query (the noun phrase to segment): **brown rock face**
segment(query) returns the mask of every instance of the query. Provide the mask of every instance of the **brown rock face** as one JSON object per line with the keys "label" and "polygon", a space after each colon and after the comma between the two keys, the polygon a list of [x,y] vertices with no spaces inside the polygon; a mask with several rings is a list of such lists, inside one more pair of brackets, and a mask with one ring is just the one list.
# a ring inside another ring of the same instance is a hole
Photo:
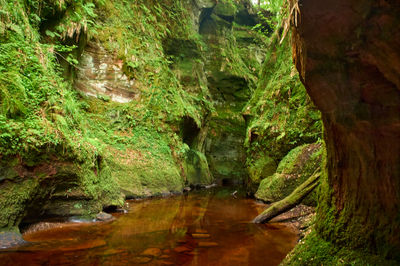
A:
{"label": "brown rock face", "polygon": [[114,55],[108,53],[100,44],[93,42],[89,42],[84,50],[77,75],[77,79],[75,85],[77,89],[89,96],[108,96],[113,101],[123,103],[130,102],[138,97],[138,91],[136,88],[134,80],[128,78],[123,71],[123,64],[122,60],[118,60]]}
{"label": "brown rock face", "polygon": [[318,214],[317,230],[322,237],[333,242],[347,247],[367,249],[371,252],[397,259],[400,259],[400,14],[400,2],[396,0],[304,0],[299,2],[301,17],[299,24],[293,29],[293,49],[295,62],[310,96],[322,113],[325,129],[325,137],[327,148],[327,178],[324,182],[325,197]]}

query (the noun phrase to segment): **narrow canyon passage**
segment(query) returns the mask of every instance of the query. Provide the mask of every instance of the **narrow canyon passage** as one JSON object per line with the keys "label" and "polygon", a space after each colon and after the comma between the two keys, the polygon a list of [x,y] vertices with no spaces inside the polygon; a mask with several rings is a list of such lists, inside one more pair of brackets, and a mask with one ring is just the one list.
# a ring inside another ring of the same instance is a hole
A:
{"label": "narrow canyon passage", "polygon": [[[129,1],[107,0],[0,0],[0,265],[86,265],[90,264],[217,265],[397,265],[400,260],[400,51],[400,0],[141,0]],[[265,223],[269,225],[254,225],[251,221]]]}

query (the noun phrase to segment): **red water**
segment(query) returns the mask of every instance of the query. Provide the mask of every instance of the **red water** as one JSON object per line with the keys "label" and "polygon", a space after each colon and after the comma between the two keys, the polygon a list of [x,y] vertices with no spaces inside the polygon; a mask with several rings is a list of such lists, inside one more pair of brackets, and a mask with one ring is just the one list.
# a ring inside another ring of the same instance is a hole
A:
{"label": "red water", "polygon": [[60,227],[24,235],[25,239],[33,243],[24,247],[0,253],[0,265],[135,265],[139,264],[156,265],[263,265],[278,265],[288,252],[295,246],[297,239],[296,232],[283,224],[257,225],[248,222],[265,207],[257,204],[252,200],[243,198],[234,199],[226,189],[213,191],[194,193],[185,196],[129,202],[129,214],[116,214],[117,220],[105,223],[66,224]]}

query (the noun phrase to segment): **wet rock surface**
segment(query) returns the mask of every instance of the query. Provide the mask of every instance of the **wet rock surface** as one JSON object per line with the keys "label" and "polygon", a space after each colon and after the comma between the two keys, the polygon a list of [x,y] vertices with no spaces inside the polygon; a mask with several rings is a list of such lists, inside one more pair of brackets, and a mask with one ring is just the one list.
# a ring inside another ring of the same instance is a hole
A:
{"label": "wet rock surface", "polygon": [[162,250],[158,248],[148,248],[140,254],[143,256],[155,257],[159,257],[162,253]]}
{"label": "wet rock surface", "polygon": [[96,220],[105,222],[106,221],[111,221],[115,220],[115,217],[114,217],[110,214],[104,212],[100,212],[100,213],[96,215]]}
{"label": "wet rock surface", "polygon": [[21,234],[16,232],[0,232],[0,249],[5,249],[23,245],[28,243],[23,239]]}

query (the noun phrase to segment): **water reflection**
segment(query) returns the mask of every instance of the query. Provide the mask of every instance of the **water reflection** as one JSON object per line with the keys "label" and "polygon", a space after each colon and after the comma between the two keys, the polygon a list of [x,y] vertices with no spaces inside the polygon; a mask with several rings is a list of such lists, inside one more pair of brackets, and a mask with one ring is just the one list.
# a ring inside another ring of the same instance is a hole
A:
{"label": "water reflection", "polygon": [[135,265],[139,264],[158,265],[277,265],[294,246],[297,239],[296,232],[281,224],[267,225],[256,225],[248,222],[261,211],[260,206],[250,199],[231,197],[229,189],[216,189],[212,191],[203,191],[171,198],[136,201],[130,202],[129,214],[115,214],[119,218],[112,223],[70,224],[44,231],[32,233],[24,236],[27,241],[33,242],[31,245],[14,250],[0,253],[1,264],[16,265],[49,265]]}

